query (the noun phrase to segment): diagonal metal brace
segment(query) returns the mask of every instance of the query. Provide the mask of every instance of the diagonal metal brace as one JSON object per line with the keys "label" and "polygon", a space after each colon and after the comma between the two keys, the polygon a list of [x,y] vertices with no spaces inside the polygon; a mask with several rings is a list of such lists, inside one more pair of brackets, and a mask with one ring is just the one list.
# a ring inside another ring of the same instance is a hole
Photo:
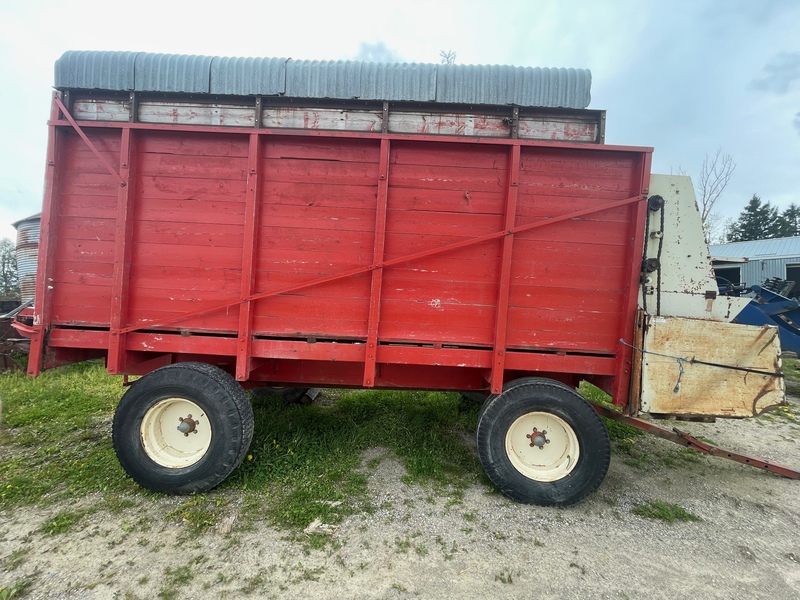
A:
{"label": "diagonal metal brace", "polygon": [[609,408],[596,404],[592,405],[598,413],[606,417],[689,448],[703,454],[725,458],[771,472],[790,479],[800,480],[800,470],[795,469],[747,455],[725,450],[714,445],[700,440],[676,428],[669,429],[642,419],[625,415]]}
{"label": "diagonal metal brace", "polygon": [[53,100],[69,123],[82,139],[89,149],[107,170],[121,185],[125,185],[125,180],[120,174],[100,152],[77,123],[68,110],[58,95],[56,95]]}

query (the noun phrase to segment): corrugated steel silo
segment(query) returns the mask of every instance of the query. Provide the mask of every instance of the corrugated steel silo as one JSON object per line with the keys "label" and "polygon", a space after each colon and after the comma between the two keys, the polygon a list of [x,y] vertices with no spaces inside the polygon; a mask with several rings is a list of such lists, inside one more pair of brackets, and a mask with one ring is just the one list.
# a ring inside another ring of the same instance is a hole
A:
{"label": "corrugated steel silo", "polygon": [[36,276],[40,235],[41,213],[28,217],[13,224],[17,230],[16,255],[21,294],[21,301],[24,303],[34,298],[36,283]]}

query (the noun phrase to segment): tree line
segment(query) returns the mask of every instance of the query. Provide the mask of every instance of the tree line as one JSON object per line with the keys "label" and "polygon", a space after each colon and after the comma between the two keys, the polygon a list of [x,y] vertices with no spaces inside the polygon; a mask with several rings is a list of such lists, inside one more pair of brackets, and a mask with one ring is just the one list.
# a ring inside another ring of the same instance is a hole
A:
{"label": "tree line", "polygon": [[758,195],[754,194],[738,218],[727,223],[725,237],[725,242],[735,242],[800,236],[800,207],[792,203],[784,211],[779,212],[777,207],[773,206],[768,202],[763,202]]}

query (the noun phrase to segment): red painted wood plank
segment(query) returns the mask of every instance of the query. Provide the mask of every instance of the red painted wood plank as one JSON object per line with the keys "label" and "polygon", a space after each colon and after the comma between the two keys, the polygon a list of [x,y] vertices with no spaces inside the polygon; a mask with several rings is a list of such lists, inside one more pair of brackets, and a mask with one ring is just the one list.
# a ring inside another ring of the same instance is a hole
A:
{"label": "red painted wood plank", "polygon": [[[349,320],[342,319],[334,320],[319,316],[307,316],[303,314],[297,314],[289,320],[284,316],[277,316],[257,314],[254,317],[253,331],[254,335],[284,337],[335,339],[365,339],[367,334],[366,311],[365,309],[363,319]],[[363,366],[361,372],[363,376]]]}
{"label": "red painted wood plank", "polygon": [[109,263],[113,263],[114,257],[114,246],[113,241],[81,240],[73,240],[61,237],[57,241],[56,255],[60,260],[69,261],[79,261]]}
{"label": "red painted wood plank", "polygon": [[374,231],[374,209],[345,208],[310,205],[303,206],[281,205],[262,205],[261,211],[263,227],[279,227],[309,229],[358,231]]}
{"label": "red painted wood plank", "polygon": [[193,133],[151,132],[141,138],[138,149],[140,153],[165,154],[172,154],[184,156],[205,156],[246,158],[248,154],[247,140],[240,135],[221,132],[209,133]]}
{"label": "red painted wood plank", "polygon": [[200,156],[143,153],[138,157],[140,173],[146,176],[156,176],[176,178],[183,178],[244,181],[246,179],[247,163],[246,158],[234,157]]}
{"label": "red painted wood plank", "polygon": [[503,219],[501,215],[473,214],[469,213],[455,214],[451,212],[389,210],[387,218],[387,231],[390,236],[399,233],[407,233],[452,236],[464,238],[475,237],[489,233],[493,233],[503,229]]}
{"label": "red painted wood plank", "polygon": [[342,162],[326,160],[285,159],[265,159],[262,166],[263,180],[267,185],[271,182],[287,182],[292,183],[313,182],[324,183],[328,185],[374,185],[378,177],[378,164],[366,162]]}
{"label": "red painted wood plank", "polygon": [[466,167],[451,166],[447,167],[418,165],[393,165],[390,184],[397,187],[429,189],[434,190],[438,189],[490,192],[502,192],[504,184],[504,172],[491,169],[474,169]]}
{"label": "red painted wood plank", "polygon": [[209,268],[236,269],[241,269],[241,248],[215,247],[182,245],[160,244],[134,242],[134,262],[141,265],[157,266],[202,265]]}
{"label": "red painted wood plank", "polygon": [[113,263],[109,262],[103,263],[96,263],[81,261],[68,261],[62,260],[58,256],[53,269],[54,275],[53,279],[57,283],[68,283],[84,285],[92,285],[107,286],[111,285],[111,278],[113,274]]}
{"label": "red painted wood plank", "polygon": [[225,311],[217,311],[203,315],[176,320],[168,324],[154,327],[148,323],[160,322],[173,319],[177,319],[183,315],[175,312],[158,310],[149,306],[141,307],[137,305],[131,305],[128,317],[128,325],[132,326],[137,324],[141,325],[146,329],[156,328],[171,331],[204,332],[223,335],[224,334],[235,335],[238,323],[238,310],[230,312],[226,316]]}
{"label": "red painted wood plank", "polygon": [[159,198],[140,198],[136,217],[140,221],[152,221],[156,222],[175,221],[186,223],[202,223],[210,226],[218,224],[229,225],[242,225],[244,206],[243,202],[233,202],[228,199],[204,200],[191,199],[177,200],[170,200]]}
{"label": "red painted wood plank", "polygon": [[135,239],[140,243],[187,245],[208,248],[242,248],[243,240],[243,228],[241,224],[206,223],[146,220],[137,222],[135,229]]}
{"label": "red painted wood plank", "polygon": [[310,343],[302,341],[255,339],[253,343],[253,357],[299,360],[312,360],[346,362],[363,362],[365,353],[365,344]]}
{"label": "red painted wood plank", "polygon": [[330,160],[345,162],[379,163],[379,155],[380,141],[375,139],[346,139],[338,140],[322,138],[317,140],[306,137],[269,137],[265,140],[263,155],[264,159],[279,159]]}
{"label": "red painted wood plank", "polygon": [[240,289],[241,271],[237,269],[210,268],[202,266],[189,265],[185,266],[162,266],[144,265],[137,263],[132,266],[132,280],[136,281],[137,287],[164,290],[193,290],[198,292],[211,291],[229,292],[233,297]]}
{"label": "red painted wood plank", "polygon": [[375,210],[376,186],[354,185],[329,185],[325,183],[299,182],[281,182],[269,180],[262,185],[260,199],[264,204],[278,205],[314,206],[346,209],[350,208]]}
{"label": "red painted wood plank", "polygon": [[[62,216],[60,220],[60,231],[65,238],[76,240],[84,240],[113,241],[115,233],[115,220],[108,218],[97,218],[93,216],[78,217],[69,215],[71,216]],[[116,200],[113,205],[116,206]]]}
{"label": "red painted wood plank", "polygon": [[[556,241],[563,243],[581,243],[590,242],[586,246],[597,245],[606,245],[628,247],[629,238],[625,224],[605,223],[603,227],[599,227],[597,222],[587,220],[571,219],[552,224],[547,224],[536,229],[519,233],[514,237],[524,240]],[[545,219],[526,218],[520,225],[546,221]]]}
{"label": "red painted wood plank", "polygon": [[243,180],[195,178],[146,175],[139,173],[137,181],[137,188],[142,199],[175,200],[207,200],[237,202],[243,205],[246,191],[246,182]]}
{"label": "red painted wood plank", "polygon": [[392,165],[410,165],[450,167],[463,167],[498,170],[502,173],[506,173],[508,162],[508,152],[506,148],[487,146],[457,146],[443,142],[394,142],[390,161]]}
{"label": "red painted wood plank", "polygon": [[[532,218],[551,217],[558,216],[576,210],[602,205],[604,200],[593,197],[563,196],[559,197],[541,194],[535,195],[520,195],[517,214],[519,223],[526,222]],[[627,222],[630,216],[629,207],[619,207],[615,209],[601,211],[585,216],[582,220],[597,222]]]}
{"label": "red painted wood plank", "polygon": [[415,188],[407,188],[391,185],[389,192],[389,207],[394,210],[425,211],[433,211],[445,213],[465,214],[476,213],[496,215],[502,215],[503,194],[499,192],[491,192],[464,190],[434,190]]}

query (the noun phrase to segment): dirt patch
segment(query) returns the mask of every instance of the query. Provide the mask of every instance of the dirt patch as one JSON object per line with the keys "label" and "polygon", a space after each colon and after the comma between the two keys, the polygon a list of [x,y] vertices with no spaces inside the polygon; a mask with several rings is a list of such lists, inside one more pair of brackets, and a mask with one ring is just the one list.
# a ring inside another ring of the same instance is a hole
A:
{"label": "dirt patch", "polygon": [[[609,474],[598,491],[576,507],[557,509],[515,504],[477,481],[461,493],[444,493],[403,483],[404,467],[383,449],[373,449],[364,456],[363,466],[369,473],[371,511],[344,518],[323,536],[275,529],[262,519],[240,491],[216,492],[208,496],[217,508],[212,524],[186,520],[179,511],[187,499],[139,496],[121,499],[114,510],[92,510],[99,498],[87,497],[77,504],[26,508],[0,515],[0,588],[21,588],[29,598],[365,598],[528,598],[542,595],[551,598],[796,598],[800,593],[800,483],[717,458],[700,457],[656,437],[639,437],[616,447]],[[723,446],[800,469],[800,425],[785,418],[765,417],[755,420],[671,424]],[[634,514],[635,507],[651,504],[680,507],[701,520],[668,522]],[[800,414],[797,398],[790,409]]]}

